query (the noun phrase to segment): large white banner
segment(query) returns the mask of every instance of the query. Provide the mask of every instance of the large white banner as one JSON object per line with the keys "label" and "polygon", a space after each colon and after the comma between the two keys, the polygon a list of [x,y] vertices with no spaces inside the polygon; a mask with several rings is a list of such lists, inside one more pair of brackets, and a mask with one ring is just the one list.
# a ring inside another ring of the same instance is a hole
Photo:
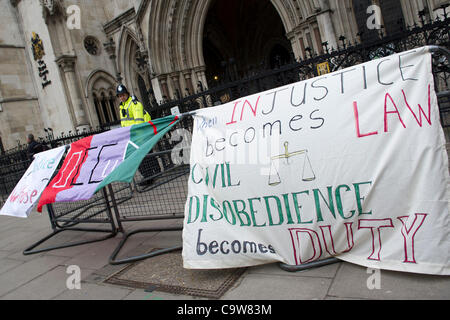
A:
{"label": "large white banner", "polygon": [[33,161],[10,195],[0,211],[0,215],[16,216],[17,217],[26,218],[30,213],[36,204],[40,197],[42,192],[47,185],[58,165],[65,151],[65,146],[64,146],[35,154]]}
{"label": "large white banner", "polygon": [[191,154],[191,170],[183,233],[183,256],[185,268],[225,268],[251,266],[279,261],[292,265],[299,265],[333,256],[346,261],[368,267],[431,274],[450,274],[449,257],[450,246],[448,204],[446,189],[449,176],[444,134],[441,126],[431,67],[431,55],[426,47],[383,58],[325,75],[250,96],[214,108],[200,109],[195,118]]}

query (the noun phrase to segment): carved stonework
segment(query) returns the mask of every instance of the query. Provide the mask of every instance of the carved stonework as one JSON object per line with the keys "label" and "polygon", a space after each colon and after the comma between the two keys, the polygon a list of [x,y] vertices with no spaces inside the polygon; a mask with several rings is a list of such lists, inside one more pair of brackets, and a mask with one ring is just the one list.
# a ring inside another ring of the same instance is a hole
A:
{"label": "carved stonework", "polygon": [[53,0],[40,0],[42,5],[47,8],[51,16],[52,15],[55,13],[55,1]]}
{"label": "carved stonework", "polygon": [[63,55],[65,56],[61,56],[56,59],[56,62],[61,69],[65,72],[73,72],[74,70],[76,59],[76,57],[74,56],[69,56]]}
{"label": "carved stonework", "polygon": [[66,18],[66,13],[60,1],[61,0],[39,0],[42,6],[43,10],[43,17],[46,23],[48,23],[50,18],[53,17],[61,16],[65,18]]}
{"label": "carved stonework", "polygon": [[146,51],[142,51],[138,49],[136,52],[135,57],[135,63],[134,68],[135,66],[135,71],[141,75],[141,76],[146,74],[148,71],[148,54]]}

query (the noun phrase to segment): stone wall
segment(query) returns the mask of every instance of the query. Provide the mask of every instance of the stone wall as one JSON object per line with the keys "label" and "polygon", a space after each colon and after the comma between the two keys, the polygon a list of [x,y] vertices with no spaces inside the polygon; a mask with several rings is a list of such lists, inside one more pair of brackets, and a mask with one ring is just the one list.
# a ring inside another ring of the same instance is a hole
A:
{"label": "stone wall", "polygon": [[0,16],[3,26],[0,30],[0,122],[0,136],[5,149],[9,149],[25,142],[27,133],[32,133],[39,135],[43,126],[41,117],[37,116],[40,112],[39,105],[32,77],[30,75],[30,65],[26,51],[28,48],[25,43],[23,36],[14,11],[9,1],[0,1]]}

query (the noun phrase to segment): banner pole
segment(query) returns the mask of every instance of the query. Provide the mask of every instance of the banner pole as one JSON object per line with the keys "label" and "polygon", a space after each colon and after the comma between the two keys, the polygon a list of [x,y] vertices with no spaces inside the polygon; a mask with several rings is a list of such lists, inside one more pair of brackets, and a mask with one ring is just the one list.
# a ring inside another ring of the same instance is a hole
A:
{"label": "banner pole", "polygon": [[195,111],[192,111],[180,114],[179,117],[180,119],[186,116],[192,116],[196,114],[197,112],[197,110],[193,110]]}
{"label": "banner pole", "polygon": [[428,46],[428,47],[431,53],[439,52],[443,53],[446,57],[449,62],[450,62],[450,50],[444,47],[435,45],[432,45]]}
{"label": "banner pole", "polygon": [[329,258],[317,261],[315,261],[301,265],[290,265],[282,263],[278,264],[281,269],[285,271],[291,272],[295,272],[302,271],[309,269],[323,266],[336,263],[342,261],[334,257]]}

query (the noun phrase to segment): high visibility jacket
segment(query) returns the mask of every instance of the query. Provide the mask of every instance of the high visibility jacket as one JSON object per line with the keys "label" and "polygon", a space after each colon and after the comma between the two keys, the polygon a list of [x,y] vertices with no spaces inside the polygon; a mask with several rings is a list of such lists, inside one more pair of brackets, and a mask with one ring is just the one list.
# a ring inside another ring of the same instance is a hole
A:
{"label": "high visibility jacket", "polygon": [[146,122],[151,121],[151,117],[144,109],[143,105],[134,97],[130,96],[126,102],[120,104],[120,111],[121,127],[125,127]]}

